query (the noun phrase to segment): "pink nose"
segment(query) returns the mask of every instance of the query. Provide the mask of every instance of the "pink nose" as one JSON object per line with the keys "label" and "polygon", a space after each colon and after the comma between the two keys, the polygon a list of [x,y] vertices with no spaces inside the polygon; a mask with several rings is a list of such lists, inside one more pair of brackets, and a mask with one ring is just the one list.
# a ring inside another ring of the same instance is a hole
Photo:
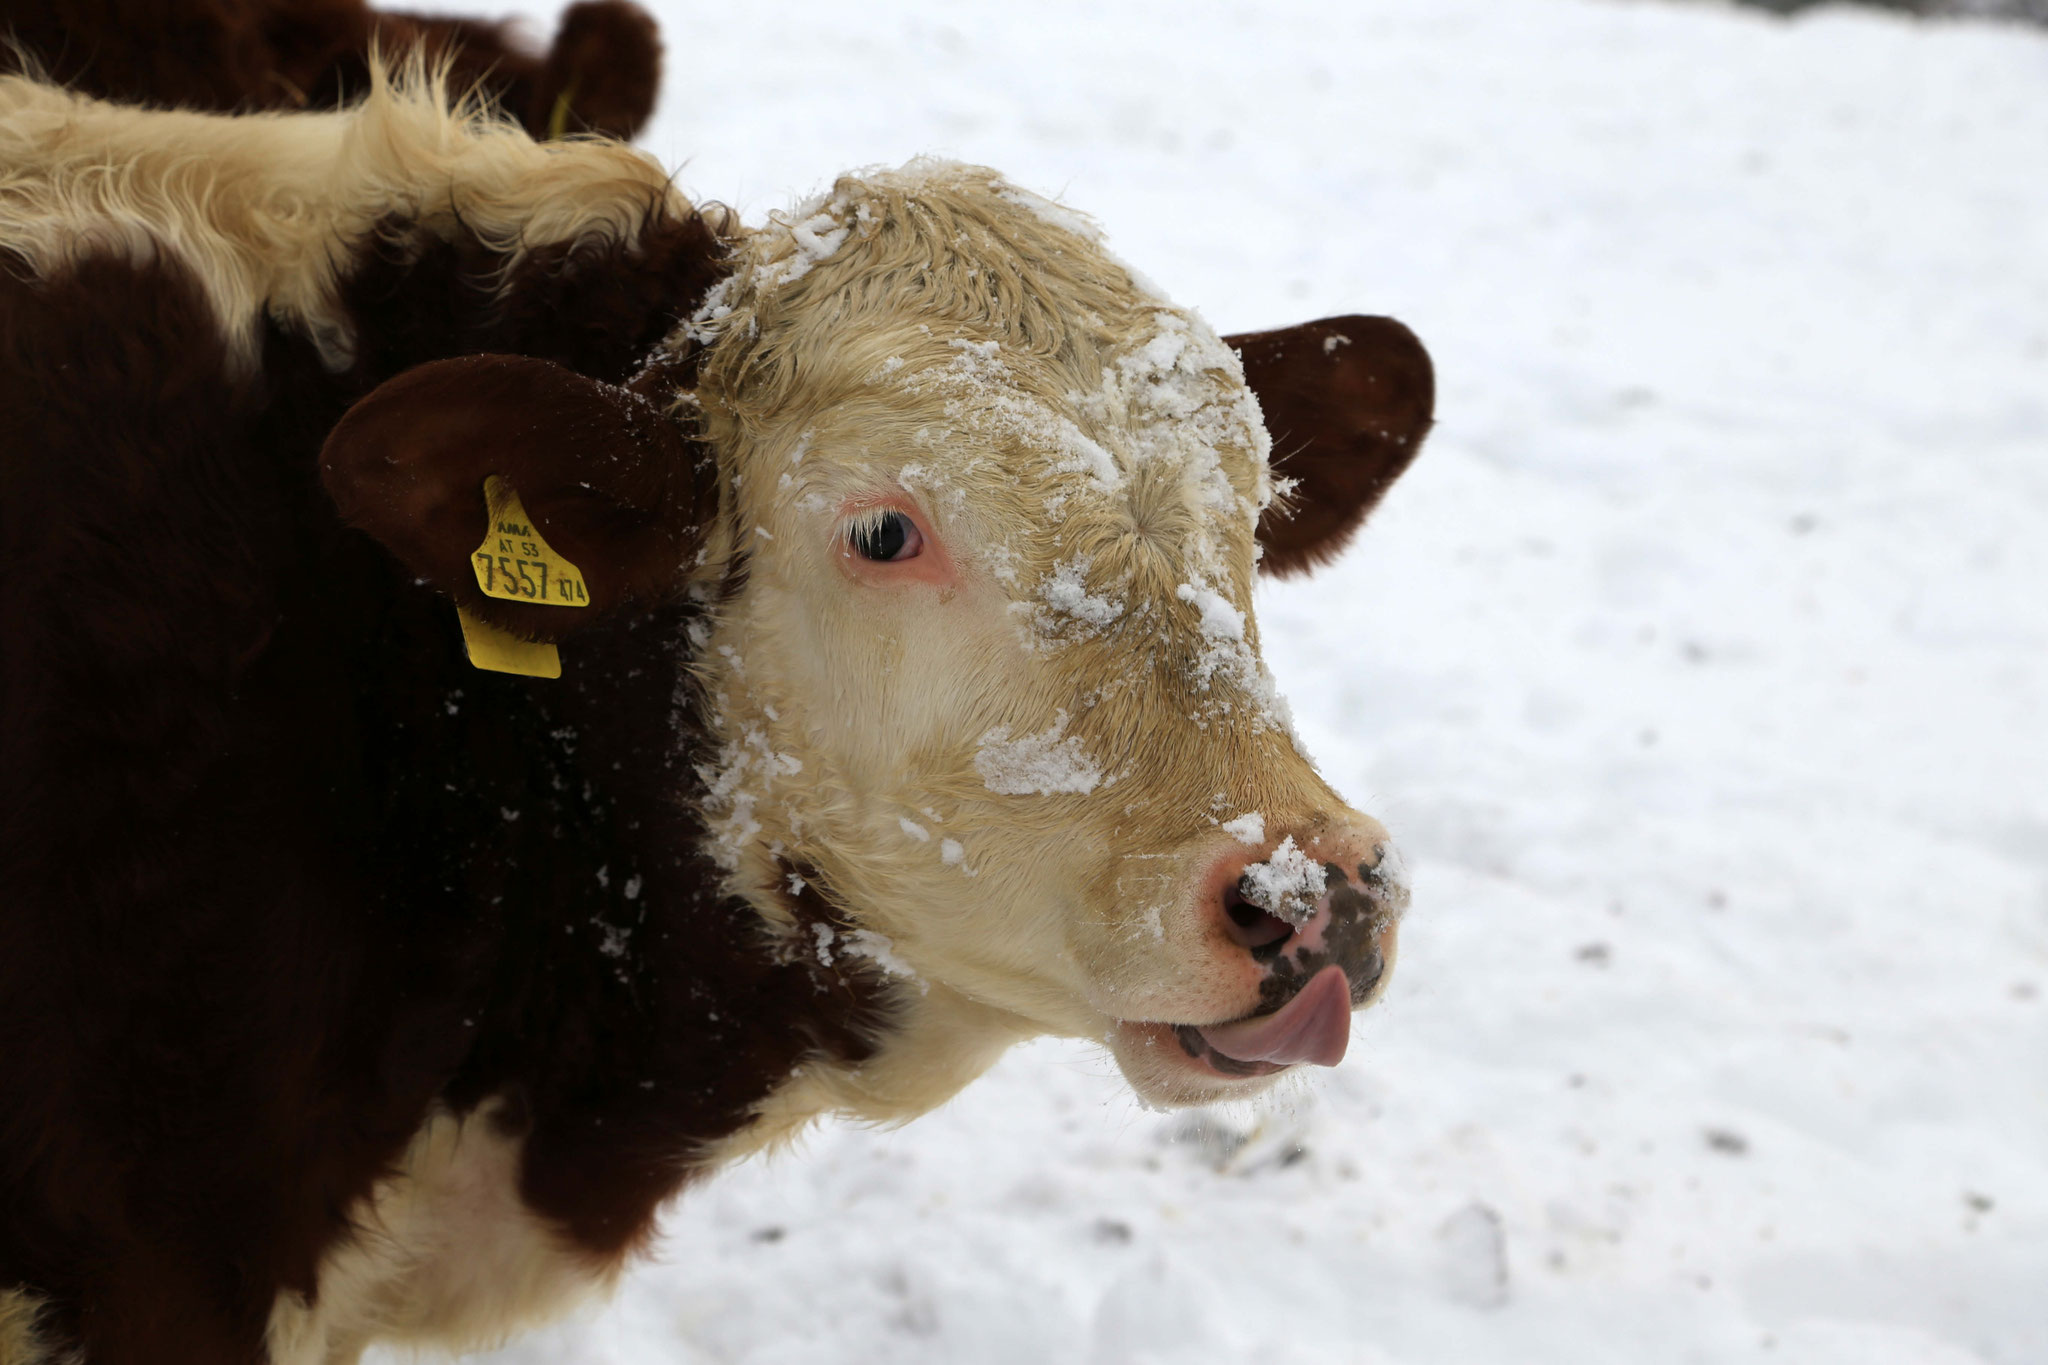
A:
{"label": "pink nose", "polygon": [[1308,841],[1314,858],[1289,839],[1255,862],[1239,851],[1219,861],[1211,875],[1229,934],[1261,968],[1259,1011],[1238,1021],[1190,1030],[1216,1055],[1240,1064],[1337,1064],[1348,1045],[1350,1011],[1369,997],[1384,974],[1386,941],[1408,895],[1394,856],[1384,843],[1373,843],[1367,853],[1329,841]]}

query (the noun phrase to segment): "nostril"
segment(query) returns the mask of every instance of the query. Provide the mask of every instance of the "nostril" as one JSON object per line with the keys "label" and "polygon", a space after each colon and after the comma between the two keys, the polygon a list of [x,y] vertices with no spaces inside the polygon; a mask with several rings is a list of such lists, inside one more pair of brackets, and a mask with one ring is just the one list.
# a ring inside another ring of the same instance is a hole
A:
{"label": "nostril", "polygon": [[1227,895],[1225,907],[1230,921],[1232,939],[1250,951],[1255,960],[1266,962],[1276,956],[1295,931],[1292,925],[1246,900],[1233,888]]}

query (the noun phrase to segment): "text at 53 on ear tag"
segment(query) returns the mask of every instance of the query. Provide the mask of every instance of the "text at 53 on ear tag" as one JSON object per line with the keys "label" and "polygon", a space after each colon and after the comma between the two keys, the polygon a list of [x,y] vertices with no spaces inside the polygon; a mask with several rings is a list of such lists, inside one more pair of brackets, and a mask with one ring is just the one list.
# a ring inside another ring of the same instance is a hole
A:
{"label": "text at 53 on ear tag", "polygon": [[[585,608],[589,601],[583,574],[542,539],[509,482],[493,474],[484,481],[488,523],[486,538],[471,558],[478,586],[489,597],[544,605]],[[458,615],[470,661],[476,668],[544,678],[560,678],[562,669],[555,644],[526,641],[458,607]]]}
{"label": "text at 53 on ear tag", "polygon": [[546,543],[535,528],[511,483],[493,474],[484,483],[489,525],[484,541],[472,557],[477,583],[487,597],[566,607],[587,607],[588,595],[583,573]]}

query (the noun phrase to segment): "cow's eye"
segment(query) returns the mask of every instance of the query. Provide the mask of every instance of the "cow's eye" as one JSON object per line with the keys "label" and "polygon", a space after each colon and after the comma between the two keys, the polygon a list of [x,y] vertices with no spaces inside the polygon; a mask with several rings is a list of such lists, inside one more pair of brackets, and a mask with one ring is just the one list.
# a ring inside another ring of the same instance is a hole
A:
{"label": "cow's eye", "polygon": [[922,537],[913,521],[901,511],[884,510],[870,518],[864,519],[850,529],[849,537],[853,550],[865,559],[878,562],[897,562],[914,558],[922,547]]}

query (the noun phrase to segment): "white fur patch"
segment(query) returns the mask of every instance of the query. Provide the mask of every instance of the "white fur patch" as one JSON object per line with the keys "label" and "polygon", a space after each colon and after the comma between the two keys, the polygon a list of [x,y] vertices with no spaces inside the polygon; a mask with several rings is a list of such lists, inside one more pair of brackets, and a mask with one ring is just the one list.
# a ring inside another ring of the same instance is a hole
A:
{"label": "white fur patch", "polygon": [[454,111],[443,83],[413,65],[397,78],[374,68],[371,92],[361,104],[341,112],[215,115],[106,104],[20,75],[0,78],[0,238],[45,276],[94,255],[180,260],[196,275],[240,364],[255,366],[261,324],[269,315],[311,338],[330,368],[345,368],[356,349],[336,299],[342,269],[385,219],[401,218],[444,240],[471,231],[515,264],[533,248],[589,237],[629,240],[656,206],[688,212],[659,163],[625,145],[594,140],[539,144],[522,130],[467,108]]}
{"label": "white fur patch", "polygon": [[18,1289],[0,1289],[0,1365],[75,1365],[77,1357],[69,1352],[61,1358],[54,1355],[38,1326],[43,1305],[37,1297]]}
{"label": "white fur patch", "polygon": [[492,1345],[518,1331],[558,1316],[582,1300],[609,1289],[620,1266],[601,1264],[563,1241],[525,1206],[518,1193],[522,1141],[496,1132],[488,1104],[465,1119],[437,1113],[416,1134],[396,1175],[381,1183],[354,1212],[355,1234],[326,1253],[319,1270],[317,1295],[310,1303],[292,1294],[281,1295],[272,1309],[267,1338],[272,1365],[343,1365],[377,1341],[463,1352]]}

